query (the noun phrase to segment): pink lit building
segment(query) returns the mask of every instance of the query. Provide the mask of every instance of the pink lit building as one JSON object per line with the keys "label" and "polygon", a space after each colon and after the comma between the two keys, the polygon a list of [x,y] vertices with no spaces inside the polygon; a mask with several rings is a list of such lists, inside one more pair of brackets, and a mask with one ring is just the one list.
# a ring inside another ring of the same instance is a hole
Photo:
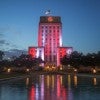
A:
{"label": "pink lit building", "polygon": [[58,65],[56,66],[60,65],[60,60],[64,55],[68,55],[69,56],[73,50],[73,48],[71,47],[63,47],[62,44],[62,28],[61,17],[57,16],[41,16],[40,19],[38,30],[38,47],[29,47],[29,50],[28,51],[31,56],[32,54],[32,57],[41,57],[46,63],[51,64]]}
{"label": "pink lit building", "polygon": [[44,47],[29,47],[29,49],[28,53],[34,58],[39,58],[40,57],[44,62]]}

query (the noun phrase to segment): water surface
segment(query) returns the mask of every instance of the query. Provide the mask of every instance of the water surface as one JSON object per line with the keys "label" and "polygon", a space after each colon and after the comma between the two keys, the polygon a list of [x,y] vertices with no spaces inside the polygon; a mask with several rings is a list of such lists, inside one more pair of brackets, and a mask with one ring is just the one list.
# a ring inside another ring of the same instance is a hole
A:
{"label": "water surface", "polygon": [[100,100],[100,78],[92,77],[81,76],[71,75],[34,75],[36,76],[28,77],[23,79],[19,79],[2,82],[0,82],[0,100]]}

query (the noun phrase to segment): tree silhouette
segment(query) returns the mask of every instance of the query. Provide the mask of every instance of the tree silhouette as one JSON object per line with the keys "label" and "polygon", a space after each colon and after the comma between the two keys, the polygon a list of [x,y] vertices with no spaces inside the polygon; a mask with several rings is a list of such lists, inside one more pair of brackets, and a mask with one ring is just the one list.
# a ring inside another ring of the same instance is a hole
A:
{"label": "tree silhouette", "polygon": [[88,53],[87,55],[83,55],[83,53],[80,53],[76,51],[75,51],[69,56],[71,57],[67,57],[66,54],[61,60],[61,64],[64,65],[68,65],[69,64],[73,66],[73,67],[77,67],[77,68],[81,65],[86,66],[84,67],[92,66],[90,67],[100,66],[100,51],[97,53]]}
{"label": "tree silhouette", "polygon": [[3,58],[4,52],[2,51],[0,51],[0,60],[4,59]]}

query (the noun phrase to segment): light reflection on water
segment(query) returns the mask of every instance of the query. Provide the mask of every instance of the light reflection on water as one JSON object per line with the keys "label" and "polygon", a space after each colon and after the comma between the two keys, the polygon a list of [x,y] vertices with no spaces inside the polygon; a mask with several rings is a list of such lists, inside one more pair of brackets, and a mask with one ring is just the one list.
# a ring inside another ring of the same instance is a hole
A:
{"label": "light reflection on water", "polygon": [[99,97],[100,91],[100,78],[92,77],[88,77],[73,75],[37,75],[36,77],[36,75],[29,78],[30,77],[28,77],[24,79],[14,80],[3,82],[0,83],[0,100],[100,100],[100,95]]}
{"label": "light reflection on water", "polygon": [[93,77],[93,84],[96,85],[97,85],[97,81],[96,77]]}

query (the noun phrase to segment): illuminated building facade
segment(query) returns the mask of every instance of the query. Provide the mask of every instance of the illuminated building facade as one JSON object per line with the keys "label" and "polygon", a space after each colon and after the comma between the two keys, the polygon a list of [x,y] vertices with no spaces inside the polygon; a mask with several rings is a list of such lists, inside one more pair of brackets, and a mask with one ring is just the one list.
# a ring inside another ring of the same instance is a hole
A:
{"label": "illuminated building facade", "polygon": [[73,48],[71,47],[58,47],[57,50],[57,65],[60,65],[60,59],[64,57],[66,55],[68,57],[69,57],[73,50]]}
{"label": "illuminated building facade", "polygon": [[70,55],[72,51],[72,47],[63,47],[62,44],[62,28],[61,17],[57,16],[41,16],[40,19],[38,30],[38,47],[29,47],[29,51],[28,51],[31,56],[32,54],[32,57],[41,57],[46,63],[51,64],[58,65],[56,66],[60,65],[60,59],[65,55]]}
{"label": "illuminated building facade", "polygon": [[29,51],[28,51],[30,55],[34,58],[39,58],[40,57],[44,62],[44,47],[29,47]]}

